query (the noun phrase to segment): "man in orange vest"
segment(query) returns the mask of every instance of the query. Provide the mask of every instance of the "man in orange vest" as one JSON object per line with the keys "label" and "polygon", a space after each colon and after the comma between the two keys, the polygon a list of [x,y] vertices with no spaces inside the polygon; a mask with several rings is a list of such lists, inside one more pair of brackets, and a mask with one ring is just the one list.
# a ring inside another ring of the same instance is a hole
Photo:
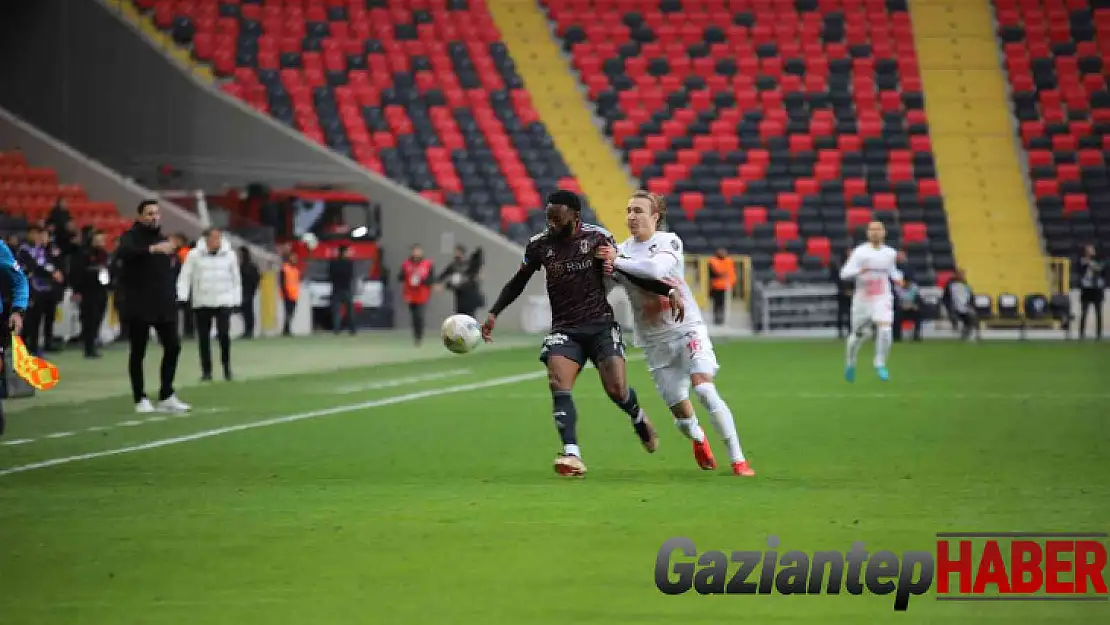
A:
{"label": "man in orange vest", "polygon": [[301,278],[301,274],[298,264],[298,258],[294,252],[289,251],[286,255],[281,268],[281,293],[285,312],[282,336],[292,336],[291,325],[299,298],[299,293]]}
{"label": "man in orange vest", "polygon": [[710,281],[710,297],[712,304],[714,321],[714,325],[723,325],[725,321],[725,308],[728,295],[736,284],[735,264],[724,248],[719,248],[715,255],[708,260],[708,266]]}
{"label": "man in orange vest", "polygon": [[409,258],[405,260],[401,267],[399,278],[403,285],[402,295],[410,310],[415,344],[419,346],[423,340],[425,322],[424,311],[430,296],[435,274],[432,262],[424,257],[422,249],[419,245],[413,245]]}

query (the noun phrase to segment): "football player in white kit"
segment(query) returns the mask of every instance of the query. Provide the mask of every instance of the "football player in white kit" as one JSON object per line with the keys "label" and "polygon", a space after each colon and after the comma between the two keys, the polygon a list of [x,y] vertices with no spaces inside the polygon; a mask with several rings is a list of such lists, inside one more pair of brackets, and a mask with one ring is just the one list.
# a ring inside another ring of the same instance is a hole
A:
{"label": "football player in white kit", "polygon": [[624,282],[634,309],[634,343],[644,348],[648,366],[658,393],[671,409],[677,427],[692,443],[696,462],[704,470],[716,469],[716,461],[689,398],[691,384],[699,400],[708,411],[719,434],[728,446],[732,470],[735,475],[748,477],[756,475],[743,454],[730,408],[719,395],[714,382],[719,366],[698,306],[684,278],[683,243],[675,234],[658,230],[667,215],[664,197],[645,191],[638,191],[630,199],[627,209],[627,221],[632,237],[620,244],[619,248],[602,247],[597,254],[615,268],[634,276],[662,280],[680,291],[685,305],[685,316],[678,321],[670,314],[668,300]]}
{"label": "football player in white kit", "polygon": [[885,228],[880,221],[872,221],[867,228],[868,242],[857,246],[851,253],[840,273],[841,280],[855,280],[855,288],[851,306],[851,328],[847,340],[847,361],[844,378],[849,382],[854,382],[856,360],[867,331],[873,327],[875,331],[876,341],[874,365],[878,377],[884,381],[890,380],[886,362],[892,345],[892,330],[894,297],[890,281],[902,286],[904,277],[897,267],[897,251],[884,244],[886,233]]}

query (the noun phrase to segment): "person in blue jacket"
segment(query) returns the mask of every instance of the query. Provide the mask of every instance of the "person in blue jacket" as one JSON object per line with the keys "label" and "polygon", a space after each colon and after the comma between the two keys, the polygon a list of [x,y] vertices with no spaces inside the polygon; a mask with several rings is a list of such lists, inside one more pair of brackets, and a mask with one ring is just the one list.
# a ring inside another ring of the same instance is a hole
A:
{"label": "person in blue jacket", "polygon": [[[29,300],[29,288],[27,279],[7,244],[0,240],[0,275],[6,288],[0,289],[0,306],[3,322],[0,326],[0,356],[10,347],[12,336],[18,336],[22,330],[23,319]],[[0,400],[7,396],[6,379],[6,372],[0,372]],[[4,434],[5,424],[2,401],[0,401],[0,436]]]}

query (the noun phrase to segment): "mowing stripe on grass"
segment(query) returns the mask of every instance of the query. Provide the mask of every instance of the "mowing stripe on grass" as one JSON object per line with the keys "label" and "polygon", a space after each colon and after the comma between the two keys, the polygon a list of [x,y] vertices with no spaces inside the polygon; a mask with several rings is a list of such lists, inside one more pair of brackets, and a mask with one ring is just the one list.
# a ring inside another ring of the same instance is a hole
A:
{"label": "mowing stripe on grass", "polygon": [[326,416],[403,403],[434,397],[484,389],[547,377],[546,371],[541,370],[524,374],[495,378],[489,380],[435,389],[431,389],[369,401],[304,412],[202,431],[187,435],[162,439],[136,445],[46,460],[29,464],[0,469],[0,476],[47,468],[81,461],[142,451],[175,445],[240,431],[277,425]]}
{"label": "mowing stripe on grass", "polygon": [[473,372],[469,369],[456,369],[445,371],[392,379],[382,380],[359,384],[347,385],[322,391],[331,394],[350,394],[373,390],[377,390],[429,381],[433,381],[449,377],[465,375]]}

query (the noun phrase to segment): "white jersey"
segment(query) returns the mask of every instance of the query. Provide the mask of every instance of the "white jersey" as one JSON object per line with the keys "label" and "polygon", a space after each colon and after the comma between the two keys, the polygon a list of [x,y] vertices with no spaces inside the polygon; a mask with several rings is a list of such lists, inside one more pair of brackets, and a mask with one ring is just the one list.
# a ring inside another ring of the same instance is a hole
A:
{"label": "white jersey", "polygon": [[853,249],[840,274],[842,280],[856,280],[852,304],[871,306],[893,303],[893,295],[891,287],[891,280],[900,281],[904,278],[897,266],[897,252],[886,244],[876,248],[869,243],[865,243]]}
{"label": "white jersey", "polygon": [[634,313],[634,341],[637,346],[672,340],[692,330],[704,325],[699,308],[684,278],[685,268],[682,240],[676,235],[668,232],[656,232],[649,240],[641,242],[631,237],[619,245],[616,267],[634,276],[660,280],[669,284],[678,290],[685,304],[685,314],[682,322],[677,322],[673,319],[667,298],[637,288],[625,282]]}

